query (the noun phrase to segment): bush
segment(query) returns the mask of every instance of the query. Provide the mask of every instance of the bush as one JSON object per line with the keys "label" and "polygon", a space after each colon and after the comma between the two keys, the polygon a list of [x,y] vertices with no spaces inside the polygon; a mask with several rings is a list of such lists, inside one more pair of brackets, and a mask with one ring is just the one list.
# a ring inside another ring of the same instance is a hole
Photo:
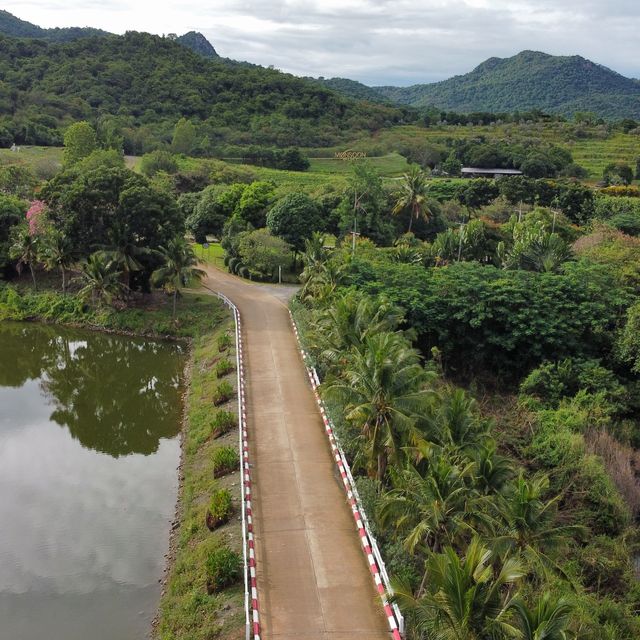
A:
{"label": "bush", "polygon": [[227,523],[231,517],[233,512],[232,497],[228,489],[223,488],[215,491],[212,495],[206,515],[206,525],[212,531],[218,527]]}
{"label": "bush", "polygon": [[242,574],[242,560],[240,555],[225,547],[220,547],[209,554],[206,564],[207,582],[207,590],[209,594],[216,593],[237,582],[240,578]]}
{"label": "bush", "polygon": [[229,359],[225,358],[218,362],[215,366],[215,373],[218,378],[222,378],[234,370],[234,365]]}
{"label": "bush", "polygon": [[232,346],[233,342],[231,335],[227,334],[219,335],[217,342],[218,349],[221,353],[226,350]]}
{"label": "bush", "polygon": [[140,166],[140,170],[142,174],[148,177],[152,177],[159,172],[165,172],[172,175],[178,171],[178,165],[173,155],[166,151],[158,150],[144,155],[141,160]]}
{"label": "bush", "polygon": [[617,379],[613,372],[603,367],[598,360],[585,360],[568,358],[559,362],[546,362],[532,371],[522,383],[520,389],[522,393],[536,396],[548,406],[556,408],[563,398],[573,397],[581,390],[593,395],[600,393],[611,412],[623,410],[624,406],[625,390],[623,386]]}
{"label": "bush", "polygon": [[234,471],[239,467],[239,455],[235,448],[231,447],[221,447],[216,449],[213,455],[213,461],[214,477],[218,478]]}
{"label": "bush", "polygon": [[222,381],[214,390],[212,399],[214,405],[218,406],[227,402],[233,397],[234,391],[232,385],[227,381]]}
{"label": "bush", "polygon": [[212,424],[212,437],[215,439],[237,428],[237,419],[234,413],[224,411],[218,411],[214,417]]}
{"label": "bush", "polygon": [[[240,261],[249,271],[254,278],[262,280],[273,280],[279,266],[286,268],[290,265],[292,259],[291,248],[284,240],[271,234],[267,229],[259,229],[255,231],[241,233],[238,242],[238,250]],[[232,266],[230,261],[230,271]]]}

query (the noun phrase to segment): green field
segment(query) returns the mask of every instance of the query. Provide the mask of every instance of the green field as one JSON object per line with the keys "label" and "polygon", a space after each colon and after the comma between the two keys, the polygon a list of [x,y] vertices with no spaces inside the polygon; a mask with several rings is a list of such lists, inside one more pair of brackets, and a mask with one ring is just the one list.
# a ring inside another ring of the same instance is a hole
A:
{"label": "green field", "polygon": [[[329,188],[343,188],[355,162],[366,162],[384,178],[390,180],[400,177],[408,168],[407,160],[399,152],[405,146],[421,142],[444,149],[450,139],[477,138],[523,142],[539,140],[566,148],[571,152],[575,161],[589,172],[589,182],[593,183],[600,179],[604,169],[609,163],[622,162],[635,168],[640,154],[640,136],[617,132],[609,133],[602,127],[576,127],[573,123],[554,123],[506,124],[491,126],[438,126],[427,128],[411,125],[383,129],[372,136],[353,141],[348,148],[368,153],[366,160],[348,161],[333,157],[342,148],[304,149],[310,158],[310,169],[304,172],[286,171],[248,165],[234,165],[253,174],[256,178],[273,181],[282,193],[300,188],[310,193],[321,192]],[[19,153],[0,148],[0,163],[21,162],[32,168],[40,177],[49,177],[52,168],[59,168],[62,164],[62,149],[53,147],[23,147]],[[192,170],[200,166],[206,160],[182,157],[179,161],[180,170]],[[126,156],[127,167],[139,170],[140,157]]]}
{"label": "green field", "polygon": [[19,151],[14,152],[9,149],[0,149],[0,164],[24,164],[31,168],[38,175],[42,175],[48,177],[50,173],[59,169],[62,165],[62,161],[63,149],[59,147],[48,147],[22,146]]}
{"label": "green field", "polygon": [[415,126],[400,126],[382,130],[376,134],[375,142],[368,138],[355,141],[351,144],[351,148],[360,149],[375,143],[376,147],[389,151],[397,150],[405,144],[414,144],[420,140],[433,145],[445,147],[447,140],[466,138],[470,139],[483,137],[487,140],[509,140],[515,142],[531,141],[536,139],[568,149],[572,154],[575,162],[589,171],[591,181],[597,181],[602,175],[603,170],[609,163],[622,162],[635,168],[640,154],[640,136],[615,132],[608,134],[603,128],[595,126],[578,128],[570,123],[555,123],[507,124],[491,126],[440,126],[427,128]]}
{"label": "green field", "polygon": [[395,152],[379,157],[367,157],[366,159],[349,161],[332,157],[320,158],[310,158],[310,167],[309,172],[313,173],[334,174],[340,175],[349,174],[354,162],[366,162],[378,172],[382,177],[395,177],[400,176],[409,169],[409,165],[406,158]]}

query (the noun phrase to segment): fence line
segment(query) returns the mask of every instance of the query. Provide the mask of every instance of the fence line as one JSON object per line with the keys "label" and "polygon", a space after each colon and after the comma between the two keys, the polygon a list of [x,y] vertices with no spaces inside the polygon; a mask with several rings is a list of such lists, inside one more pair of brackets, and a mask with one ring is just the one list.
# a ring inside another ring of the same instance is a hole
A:
{"label": "fence line", "polygon": [[235,328],[238,410],[239,434],[239,448],[242,460],[240,468],[241,478],[242,537],[243,543],[244,579],[245,632],[246,640],[260,640],[260,631],[259,608],[257,589],[256,564],[251,495],[251,474],[249,458],[248,436],[245,397],[245,382],[243,348],[241,316],[238,309],[234,303],[222,293],[214,292],[233,312]]}
{"label": "fence line", "polygon": [[396,603],[389,603],[389,598],[393,593],[386,567],[375,538],[372,534],[366,513],[363,508],[350,467],[325,406],[318,392],[320,380],[316,370],[309,361],[309,357],[302,347],[300,336],[293,314],[289,311],[291,320],[298,344],[316,400],[320,410],[335,461],[338,467],[347,496],[359,533],[363,550],[367,558],[372,575],[384,609],[394,640],[400,640],[404,631],[404,619]]}

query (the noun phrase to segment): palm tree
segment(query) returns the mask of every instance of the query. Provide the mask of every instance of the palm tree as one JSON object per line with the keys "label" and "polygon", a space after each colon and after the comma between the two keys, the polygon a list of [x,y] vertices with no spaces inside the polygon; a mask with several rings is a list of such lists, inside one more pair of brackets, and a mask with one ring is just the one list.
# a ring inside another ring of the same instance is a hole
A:
{"label": "palm tree", "polygon": [[427,221],[432,214],[428,201],[428,186],[426,173],[419,166],[413,166],[409,172],[404,175],[400,186],[400,190],[393,211],[394,214],[400,214],[408,211],[410,215],[408,232],[411,232],[413,220],[417,220],[421,218]]}
{"label": "palm tree", "polygon": [[358,427],[362,456],[369,475],[381,481],[385,476],[389,459],[400,466],[404,446],[414,439],[415,418],[431,391],[424,388],[425,374],[416,351],[408,346],[406,339],[400,333],[382,332],[365,337],[361,350],[353,346],[347,356],[342,376],[330,378],[321,390],[326,398],[335,400],[345,408],[345,419]]}
{"label": "palm tree", "polygon": [[82,287],[78,294],[81,298],[86,299],[91,298],[92,305],[105,303],[109,304],[124,291],[124,286],[120,279],[122,274],[104,252],[96,252],[88,257],[80,266],[80,274],[77,280],[81,283]]}
{"label": "palm tree", "polygon": [[379,512],[380,520],[383,526],[391,526],[402,537],[405,548],[413,555],[417,549],[423,553],[429,551],[440,552],[445,544],[454,545],[458,540],[458,534],[472,530],[471,522],[479,509],[479,495],[470,488],[474,464],[437,452],[431,456],[424,475],[410,465],[401,470],[391,470],[392,488],[381,497]]}
{"label": "palm tree", "polygon": [[566,541],[585,534],[585,528],[578,525],[567,525],[557,524],[557,506],[561,495],[545,500],[544,496],[549,491],[549,477],[543,474],[527,479],[522,470],[509,491],[505,493],[504,498],[495,505],[498,510],[498,526],[497,535],[494,541],[497,549],[506,554],[520,553],[533,566],[540,566],[544,572],[550,569],[568,579],[561,567],[550,558],[548,553],[564,545]]}
{"label": "palm tree", "polygon": [[62,290],[65,294],[67,286],[67,272],[75,262],[75,253],[67,237],[58,230],[52,228],[42,235],[42,255],[44,263],[47,269],[59,268],[62,278]]}
{"label": "palm tree", "polygon": [[135,240],[124,224],[118,224],[109,231],[109,243],[103,247],[103,250],[110,260],[117,264],[122,275],[124,287],[126,291],[130,290],[130,286],[132,273],[140,271],[144,268],[139,259],[140,257],[151,254],[151,250],[146,248],[137,246]]}
{"label": "palm tree", "polygon": [[521,640],[567,640],[576,636],[567,630],[570,623],[570,618],[575,606],[566,598],[555,599],[546,591],[538,601],[534,609],[530,609],[519,598],[515,598],[511,605],[511,609],[515,614],[517,625],[521,632]]}
{"label": "palm tree", "polygon": [[321,311],[309,336],[314,351],[320,354],[321,364],[331,370],[338,363],[345,364],[348,354],[352,348],[361,350],[366,338],[385,331],[394,331],[403,319],[403,313],[399,308],[383,299],[373,299],[355,292],[348,293],[332,301],[331,305]]}
{"label": "palm tree", "polygon": [[462,560],[452,547],[446,547],[443,553],[431,554],[427,562],[427,591],[418,598],[403,584],[394,584],[395,598],[405,612],[417,634],[435,640],[485,640],[489,638],[503,637],[520,638],[520,633],[509,621],[510,609],[513,605],[513,597],[509,595],[513,587],[524,575],[524,569],[516,558],[510,558],[501,563],[492,563],[492,553],[475,536],[467,548]]}
{"label": "palm tree", "polygon": [[474,473],[474,483],[477,488],[482,494],[487,495],[499,493],[513,476],[514,472],[513,464],[510,459],[498,453],[496,442],[491,439],[487,439],[484,443],[474,448],[472,455],[473,460],[475,464]]}
{"label": "palm tree", "polygon": [[152,281],[155,285],[170,286],[173,290],[173,305],[172,316],[175,320],[177,298],[182,287],[186,286],[193,279],[200,279],[205,276],[205,272],[195,267],[198,261],[190,244],[183,238],[178,236],[168,242],[166,247],[160,247],[158,251],[164,261],[164,265],[152,273]]}
{"label": "palm tree", "polygon": [[37,263],[40,245],[38,236],[31,234],[28,224],[17,226],[11,237],[11,244],[9,250],[10,258],[18,261],[16,267],[19,274],[25,265],[29,267],[34,287],[37,288],[37,285],[34,266]]}
{"label": "palm tree", "polygon": [[541,272],[557,272],[562,264],[566,262],[572,258],[572,251],[568,244],[556,233],[552,233],[542,235],[534,240],[524,249],[521,260],[523,268],[534,271]]}
{"label": "palm tree", "polygon": [[305,240],[305,250],[302,256],[304,268],[300,276],[303,286],[299,295],[302,300],[312,298],[319,302],[332,294],[340,279],[342,266],[330,260],[330,256],[324,246],[324,235],[314,231],[312,238]]}

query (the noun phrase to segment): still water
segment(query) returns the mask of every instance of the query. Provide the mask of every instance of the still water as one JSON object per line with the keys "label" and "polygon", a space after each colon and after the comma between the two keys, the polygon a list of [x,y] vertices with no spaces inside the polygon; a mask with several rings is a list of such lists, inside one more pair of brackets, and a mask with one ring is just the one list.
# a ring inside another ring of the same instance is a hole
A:
{"label": "still water", "polygon": [[0,640],[145,640],[158,604],[170,527],[176,500],[184,348],[178,345],[30,324],[0,323]]}

